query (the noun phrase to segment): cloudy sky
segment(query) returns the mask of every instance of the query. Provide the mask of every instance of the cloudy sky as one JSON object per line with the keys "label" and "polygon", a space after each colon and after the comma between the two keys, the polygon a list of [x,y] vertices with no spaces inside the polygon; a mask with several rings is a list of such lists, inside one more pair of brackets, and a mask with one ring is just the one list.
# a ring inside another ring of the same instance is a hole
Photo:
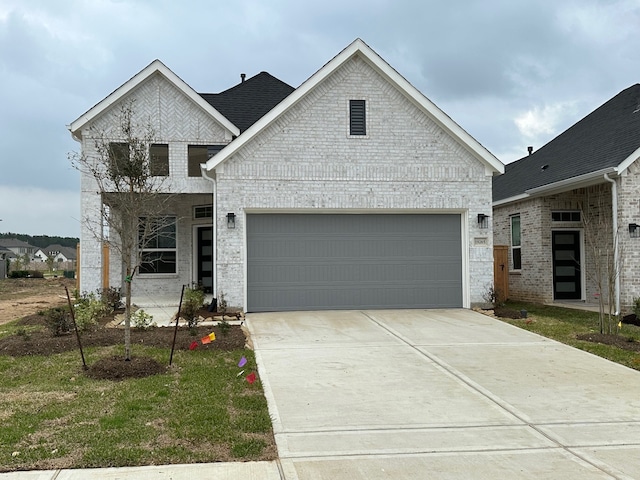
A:
{"label": "cloudy sky", "polygon": [[199,93],[216,93],[237,84],[241,71],[250,76],[265,71],[296,87],[358,36],[505,164],[524,156],[528,145],[538,148],[623,89],[640,81],[640,0],[321,0],[0,0],[0,219],[0,232],[79,236],[79,174],[71,168],[67,153],[79,150],[66,126],[157,57]]}

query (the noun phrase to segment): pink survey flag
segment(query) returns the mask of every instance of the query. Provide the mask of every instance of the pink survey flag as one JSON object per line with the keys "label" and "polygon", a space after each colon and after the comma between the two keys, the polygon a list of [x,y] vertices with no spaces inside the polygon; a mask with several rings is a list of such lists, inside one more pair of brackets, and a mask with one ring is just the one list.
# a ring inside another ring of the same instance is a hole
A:
{"label": "pink survey flag", "polygon": [[198,343],[195,341],[194,341],[190,344],[189,348],[190,350],[194,350],[198,347]]}
{"label": "pink survey flag", "polygon": [[207,335],[201,338],[201,343],[203,344],[207,344],[211,342],[211,338],[210,340],[209,335]]}
{"label": "pink survey flag", "polygon": [[245,366],[247,362],[247,360],[245,356],[244,357],[243,355],[238,364],[238,368],[239,367],[241,368]]}
{"label": "pink survey flag", "polygon": [[253,372],[246,377],[246,380],[251,384],[253,384],[255,382],[256,378],[256,374]]}

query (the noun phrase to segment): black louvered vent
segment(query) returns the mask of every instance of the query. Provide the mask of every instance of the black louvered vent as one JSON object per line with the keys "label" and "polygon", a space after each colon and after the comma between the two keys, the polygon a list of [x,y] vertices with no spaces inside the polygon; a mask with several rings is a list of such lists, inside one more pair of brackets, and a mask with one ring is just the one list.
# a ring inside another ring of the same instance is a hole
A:
{"label": "black louvered vent", "polygon": [[366,135],[366,121],[365,104],[365,100],[350,100],[350,135]]}

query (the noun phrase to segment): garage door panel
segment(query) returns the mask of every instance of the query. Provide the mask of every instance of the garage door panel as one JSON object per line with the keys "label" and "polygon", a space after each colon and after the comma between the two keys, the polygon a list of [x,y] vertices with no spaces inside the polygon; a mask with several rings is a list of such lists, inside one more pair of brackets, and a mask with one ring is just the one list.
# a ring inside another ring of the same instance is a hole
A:
{"label": "garage door panel", "polygon": [[268,214],[247,216],[247,283],[249,311],[368,308],[427,308],[460,307],[462,303],[462,275],[460,225],[460,215],[324,215]]}

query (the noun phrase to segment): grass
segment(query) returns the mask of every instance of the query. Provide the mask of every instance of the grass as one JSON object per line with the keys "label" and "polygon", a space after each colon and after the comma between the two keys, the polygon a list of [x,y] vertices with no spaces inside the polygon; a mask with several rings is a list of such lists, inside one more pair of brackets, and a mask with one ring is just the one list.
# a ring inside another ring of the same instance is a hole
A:
{"label": "grass", "polygon": [[[73,468],[225,461],[267,460],[275,458],[276,453],[266,401],[258,381],[251,386],[239,373],[238,361],[243,354],[249,362],[242,368],[247,372],[256,369],[253,352],[245,350],[226,352],[196,351],[175,352],[173,366],[167,374],[118,382],[90,379],[83,374],[78,352],[69,352],[50,356],[0,357],[0,471],[34,469]],[[146,355],[168,365],[169,351],[135,345],[133,355]],[[89,364],[104,356],[122,353],[122,346],[88,349],[85,354]]]}
{"label": "grass", "polygon": [[[635,369],[640,370],[640,353],[623,349],[613,345],[606,345],[577,339],[578,335],[588,333],[599,333],[599,313],[544,305],[519,302],[507,302],[506,308],[517,310],[527,309],[528,317],[532,321],[528,323],[523,319],[501,319],[501,320],[524,329],[558,341]],[[623,324],[619,334],[628,341],[635,342],[640,341],[640,327],[632,325]]]}

